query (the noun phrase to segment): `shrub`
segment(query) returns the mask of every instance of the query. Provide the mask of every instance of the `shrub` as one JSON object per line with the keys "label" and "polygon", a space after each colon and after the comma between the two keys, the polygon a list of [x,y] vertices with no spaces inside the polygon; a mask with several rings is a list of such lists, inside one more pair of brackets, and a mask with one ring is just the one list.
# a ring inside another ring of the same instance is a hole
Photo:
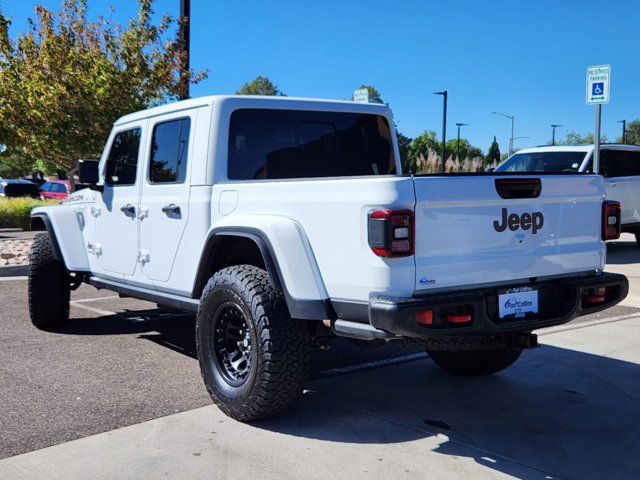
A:
{"label": "shrub", "polygon": [[0,198],[0,228],[21,228],[25,230],[30,230],[30,213],[33,208],[45,205],[56,205],[60,201],[46,201],[25,197],[19,197],[17,198]]}

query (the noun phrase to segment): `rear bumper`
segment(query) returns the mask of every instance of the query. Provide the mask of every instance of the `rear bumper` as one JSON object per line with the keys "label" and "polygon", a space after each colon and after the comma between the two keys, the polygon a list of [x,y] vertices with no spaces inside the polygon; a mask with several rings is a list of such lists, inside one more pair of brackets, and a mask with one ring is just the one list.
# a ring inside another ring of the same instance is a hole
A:
{"label": "rear bumper", "polygon": [[[537,329],[565,323],[578,316],[592,313],[606,309],[622,301],[628,294],[628,279],[623,275],[608,273],[580,276],[530,283],[453,292],[428,294],[406,298],[398,298],[382,296],[372,296],[369,303],[369,323],[377,329],[399,336],[424,339],[455,335],[471,336],[476,335],[492,335],[511,332],[531,331]],[[538,288],[539,313],[520,319],[500,319],[498,311],[498,292],[506,288],[523,286]],[[603,303],[586,303],[582,298],[587,290],[608,287]],[[445,320],[445,315],[461,308],[472,315],[472,321],[467,323],[450,323]],[[433,324],[426,326],[416,324],[416,312],[427,309],[433,311]]]}

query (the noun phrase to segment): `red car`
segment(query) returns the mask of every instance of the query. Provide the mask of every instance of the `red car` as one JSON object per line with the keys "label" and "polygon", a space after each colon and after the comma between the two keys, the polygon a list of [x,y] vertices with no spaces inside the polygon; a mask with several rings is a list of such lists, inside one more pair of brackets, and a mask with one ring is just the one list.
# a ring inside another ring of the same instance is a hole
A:
{"label": "red car", "polygon": [[65,180],[54,180],[43,183],[40,187],[40,195],[42,199],[52,199],[61,200],[66,199],[72,189],[69,182]]}

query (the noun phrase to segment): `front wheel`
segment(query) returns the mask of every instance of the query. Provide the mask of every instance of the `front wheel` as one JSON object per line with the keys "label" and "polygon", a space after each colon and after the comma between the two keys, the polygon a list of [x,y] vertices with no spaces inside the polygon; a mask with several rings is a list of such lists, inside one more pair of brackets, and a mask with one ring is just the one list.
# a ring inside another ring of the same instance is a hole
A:
{"label": "front wheel", "polygon": [[466,351],[450,352],[452,351],[427,351],[433,362],[444,370],[451,373],[466,376],[477,376],[493,374],[503,370],[511,366],[520,357],[522,350],[511,347],[501,347],[488,350]]}
{"label": "front wheel", "polygon": [[196,343],[201,372],[208,391],[215,403],[225,414],[239,421],[250,421],[275,415],[285,410],[297,400],[308,377],[310,358],[305,321],[290,319],[282,292],[272,286],[265,271],[253,266],[241,265],[226,268],[216,273],[209,281],[203,292],[196,321]]}
{"label": "front wheel", "polygon": [[46,232],[35,236],[31,249],[29,257],[28,298],[30,318],[34,326],[41,328],[66,322],[69,318],[70,284],[69,274],[63,262],[54,258],[52,240]]}

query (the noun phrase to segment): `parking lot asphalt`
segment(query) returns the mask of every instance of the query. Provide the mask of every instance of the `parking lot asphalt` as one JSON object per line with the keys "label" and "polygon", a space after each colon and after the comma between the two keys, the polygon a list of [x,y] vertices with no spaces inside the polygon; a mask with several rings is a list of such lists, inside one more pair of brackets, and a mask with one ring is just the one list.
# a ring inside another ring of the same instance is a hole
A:
{"label": "parking lot asphalt", "polygon": [[[631,451],[640,443],[638,420],[640,413],[636,373],[638,326],[633,317],[640,306],[639,284],[640,252],[627,238],[609,246],[610,271],[630,272],[632,287],[629,302],[594,316],[580,317],[560,331],[540,337],[544,347],[524,354],[522,360],[502,374],[486,379],[457,379],[439,371],[422,353],[391,346],[373,351],[338,339],[329,350],[314,350],[312,381],[301,405],[283,419],[250,427],[228,420],[212,405],[202,383],[195,355],[193,316],[159,308],[149,303],[84,286],[72,294],[71,323],[45,332],[33,328],[28,320],[25,279],[0,279],[0,459],[58,444],[52,448],[0,462],[0,472],[16,474],[16,478],[58,478],[49,470],[46,476],[18,476],[24,467],[32,474],[39,461],[45,462],[52,449],[63,458],[79,454],[77,448],[93,452],[96,462],[111,466],[131,464],[132,468],[117,478],[136,478],[136,468],[147,468],[152,446],[180,465],[190,455],[190,464],[214,467],[194,460],[206,450],[217,459],[225,455],[220,444],[199,444],[209,427],[238,441],[248,435],[287,448],[302,448],[321,448],[322,456],[340,455],[338,445],[347,444],[346,452],[363,456],[356,464],[366,471],[366,461],[384,462],[391,455],[424,454],[439,466],[444,452],[451,472],[472,473],[474,478],[491,478],[498,472],[522,478],[578,478],[622,478],[626,475],[607,476],[596,460],[612,455],[609,472],[640,473]],[[566,475],[565,464],[574,464],[576,455],[584,458],[584,476]],[[83,478],[81,468],[69,460],[68,469],[59,469],[60,478]],[[603,452],[587,455],[574,447],[591,442]],[[401,468],[396,464],[377,463],[375,479],[392,467]],[[163,442],[182,442],[185,448],[163,451]],[[309,479],[324,471],[312,461]],[[231,439],[222,445],[233,453],[239,446]],[[482,459],[481,450],[486,448],[497,465]],[[242,467],[229,463],[227,472],[243,473]],[[99,453],[106,441],[100,434],[108,435],[110,451]],[[618,452],[603,447],[614,437]],[[108,469],[93,478],[115,478]],[[268,479],[280,470],[269,471]],[[122,455],[121,462],[111,455]]]}

